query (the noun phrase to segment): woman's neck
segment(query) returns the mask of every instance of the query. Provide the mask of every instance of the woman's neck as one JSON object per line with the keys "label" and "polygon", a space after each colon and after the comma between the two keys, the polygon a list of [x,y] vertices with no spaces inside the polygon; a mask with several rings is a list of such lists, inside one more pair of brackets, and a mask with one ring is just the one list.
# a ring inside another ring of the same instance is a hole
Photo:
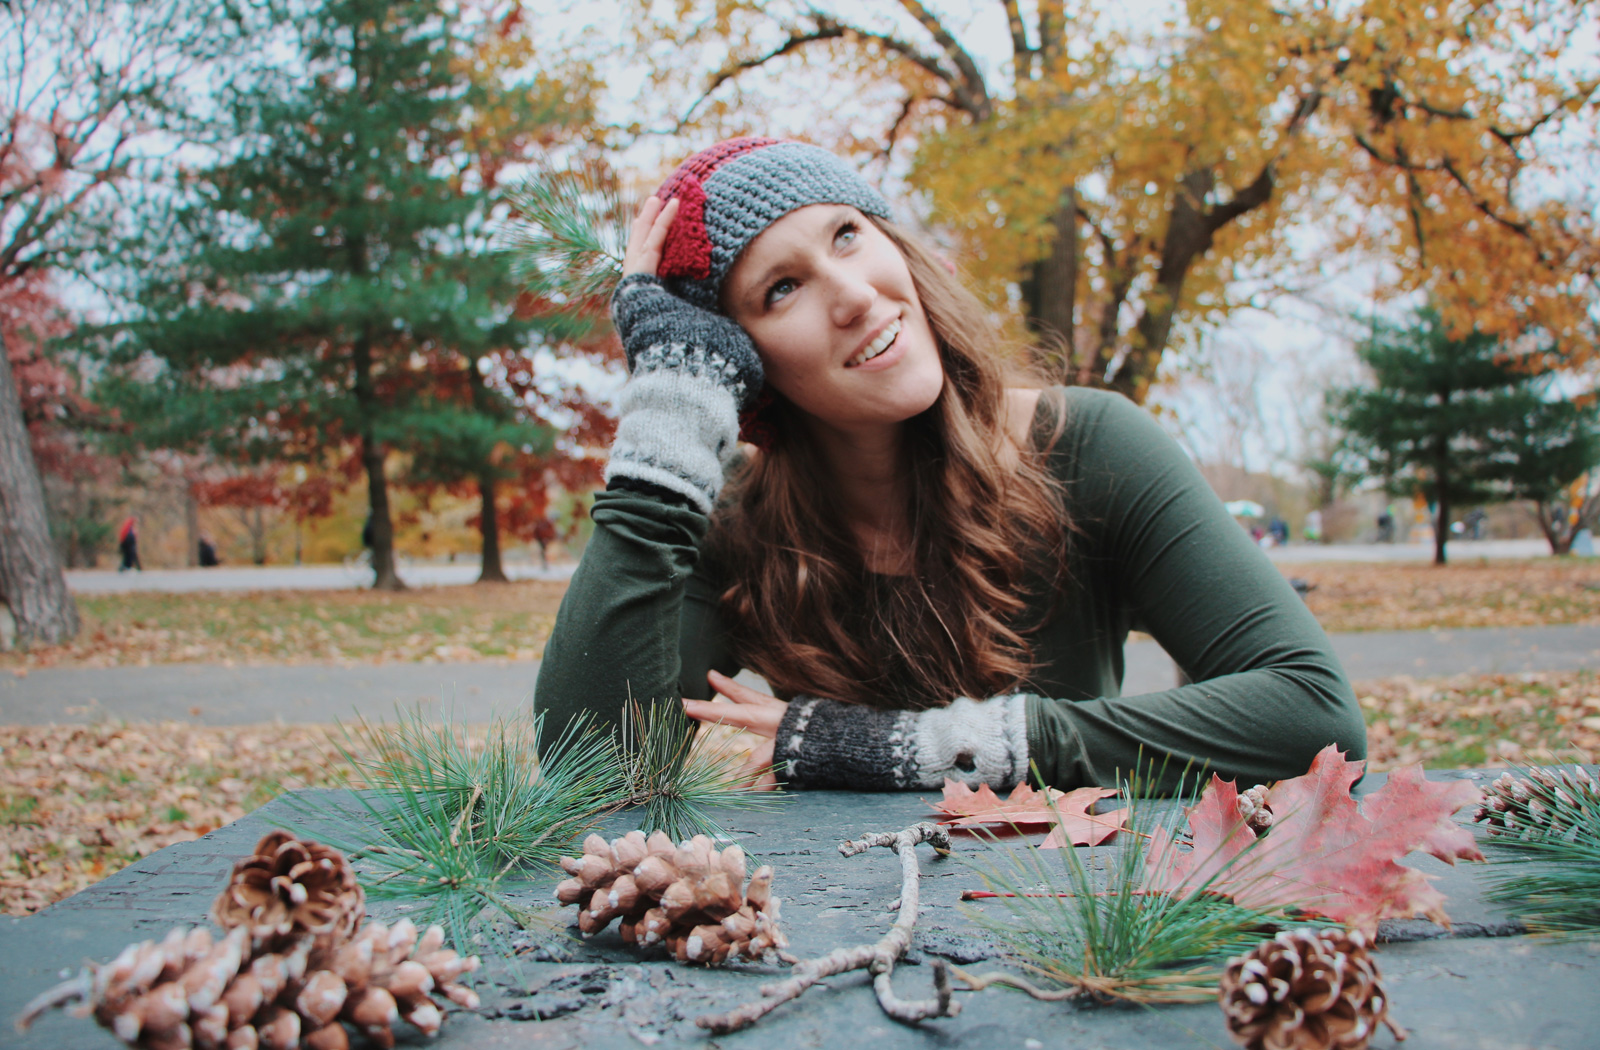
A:
{"label": "woman's neck", "polygon": [[912,571],[911,532],[907,511],[909,466],[905,446],[905,425],[901,424],[869,431],[844,431],[813,425],[812,436],[833,489],[832,494],[844,523],[856,537],[868,569],[889,575]]}

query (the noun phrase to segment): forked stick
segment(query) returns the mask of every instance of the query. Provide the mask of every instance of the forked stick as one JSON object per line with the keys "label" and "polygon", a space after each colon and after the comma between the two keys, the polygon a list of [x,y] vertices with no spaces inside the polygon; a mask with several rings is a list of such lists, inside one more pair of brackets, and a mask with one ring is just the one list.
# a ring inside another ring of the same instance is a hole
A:
{"label": "forked stick", "polygon": [[836,949],[826,955],[796,963],[789,978],[760,987],[763,998],[722,1014],[700,1016],[695,1023],[715,1034],[727,1034],[747,1027],[784,1003],[799,997],[811,986],[828,977],[864,968],[873,973],[875,994],[885,1014],[898,1021],[911,1024],[933,1017],[954,1017],[960,1012],[960,1004],[953,1001],[948,968],[942,959],[932,963],[936,997],[925,1000],[902,1000],[895,995],[891,979],[894,967],[909,949],[918,912],[919,870],[914,848],[925,841],[942,854],[953,849],[948,831],[929,822],[922,822],[896,833],[876,833],[839,844],[840,853],[848,858],[878,846],[890,848],[901,856],[902,886],[898,916],[886,935],[875,944]]}

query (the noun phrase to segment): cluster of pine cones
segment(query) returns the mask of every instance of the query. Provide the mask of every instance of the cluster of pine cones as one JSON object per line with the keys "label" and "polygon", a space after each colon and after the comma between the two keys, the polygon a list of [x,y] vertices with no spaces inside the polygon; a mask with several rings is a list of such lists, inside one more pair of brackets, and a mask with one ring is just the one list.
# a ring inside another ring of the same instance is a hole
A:
{"label": "cluster of pine cones", "polygon": [[756,959],[769,950],[781,951],[788,945],[777,924],[780,901],[771,894],[772,868],[760,866],[745,885],[745,855],[737,844],[716,851],[710,838],[700,835],[677,845],[662,831],[646,836],[637,829],[609,843],[598,834],[587,837],[581,857],[561,859],[562,868],[572,877],[558,884],[556,896],[561,903],[579,905],[579,931],[590,935],[606,928],[613,919],[620,919],[620,933],[625,943],[644,945],[665,944],[679,961],[718,964],[735,955]]}
{"label": "cluster of pine cones", "polygon": [[457,980],[478,967],[479,960],[443,947],[444,932],[436,925],[420,935],[409,919],[389,927],[376,922],[364,923],[364,895],[348,862],[337,850],[278,831],[263,837],[250,857],[238,862],[213,908],[213,919],[228,932],[218,940],[206,928],[174,929],[161,941],[130,945],[111,963],[94,967],[34,1000],[18,1022],[23,1027],[43,1010],[75,1000],[128,1045],[155,1050],[349,1050],[351,1029],[385,1050],[395,1045],[394,1027],[402,1017],[428,1036],[438,1032],[443,1018],[435,992],[468,1009],[478,1006],[477,995]]}
{"label": "cluster of pine cones", "polygon": [[1388,1019],[1388,1004],[1375,963],[1369,955],[1367,939],[1360,931],[1329,928],[1284,930],[1252,951],[1230,961],[1221,979],[1219,998],[1231,1036],[1248,1050],[1365,1050],[1380,1024],[1386,1025],[1402,1040],[1406,1034]]}

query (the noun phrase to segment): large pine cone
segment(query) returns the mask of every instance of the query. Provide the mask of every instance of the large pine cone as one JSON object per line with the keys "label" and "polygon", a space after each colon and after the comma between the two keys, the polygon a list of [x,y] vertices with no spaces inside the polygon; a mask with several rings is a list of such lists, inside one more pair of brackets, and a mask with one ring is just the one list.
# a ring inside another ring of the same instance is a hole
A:
{"label": "large pine cone", "polygon": [[1591,811],[1600,804],[1600,787],[1593,776],[1579,765],[1571,769],[1530,768],[1526,780],[1504,772],[1492,783],[1474,817],[1474,821],[1487,826],[1491,834],[1512,835],[1525,839],[1568,835],[1585,810]]}
{"label": "large pine cone", "polygon": [[624,942],[645,945],[663,943],[680,961],[719,964],[735,954],[757,959],[770,950],[782,950],[788,944],[777,924],[780,903],[771,893],[772,868],[762,865],[745,884],[745,855],[737,844],[718,851],[708,837],[702,835],[677,845],[659,830],[647,839],[641,831],[634,831],[609,843],[598,834],[587,837],[582,857],[562,859],[562,867],[572,877],[557,885],[556,896],[562,903],[579,905],[578,927],[586,935],[605,929],[613,919],[621,919],[619,930]]}
{"label": "large pine cone", "polygon": [[299,839],[287,831],[274,831],[260,840],[252,855],[235,863],[229,882],[212,907],[213,919],[225,929],[247,928],[257,950],[283,950],[307,933],[315,937],[317,950],[328,950],[353,935],[364,915],[364,895],[352,867],[339,851],[312,841]]}
{"label": "large pine cone", "polygon": [[1220,1001],[1231,1035],[1248,1050],[1365,1050],[1379,1023],[1387,1025],[1399,1040],[1406,1034],[1387,1018],[1388,1001],[1380,985],[1378,969],[1368,953],[1366,937],[1359,931],[1332,928],[1320,930],[1285,930],[1247,954],[1229,961],[1220,983]]}

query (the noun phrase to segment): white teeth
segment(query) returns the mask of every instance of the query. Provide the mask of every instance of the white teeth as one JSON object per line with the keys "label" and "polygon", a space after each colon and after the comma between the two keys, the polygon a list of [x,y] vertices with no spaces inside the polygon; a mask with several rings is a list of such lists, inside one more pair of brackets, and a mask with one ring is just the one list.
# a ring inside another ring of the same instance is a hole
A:
{"label": "white teeth", "polygon": [[896,338],[901,328],[901,321],[897,319],[889,324],[877,338],[847,363],[851,367],[858,366],[882,353]]}

